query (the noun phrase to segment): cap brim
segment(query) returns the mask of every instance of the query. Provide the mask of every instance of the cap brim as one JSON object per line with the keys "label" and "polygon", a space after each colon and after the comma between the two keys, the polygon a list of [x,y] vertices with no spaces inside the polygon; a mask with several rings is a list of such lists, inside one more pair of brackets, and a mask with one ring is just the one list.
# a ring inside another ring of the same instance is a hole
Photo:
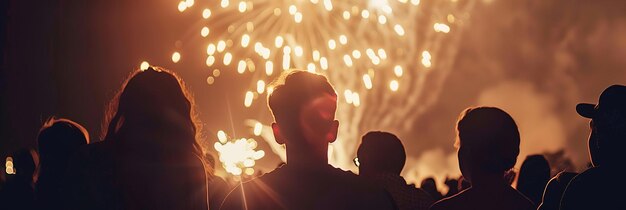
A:
{"label": "cap brim", "polygon": [[577,113],[582,116],[586,118],[592,118],[594,117],[596,113],[595,104],[581,103],[579,104],[577,104],[576,109]]}

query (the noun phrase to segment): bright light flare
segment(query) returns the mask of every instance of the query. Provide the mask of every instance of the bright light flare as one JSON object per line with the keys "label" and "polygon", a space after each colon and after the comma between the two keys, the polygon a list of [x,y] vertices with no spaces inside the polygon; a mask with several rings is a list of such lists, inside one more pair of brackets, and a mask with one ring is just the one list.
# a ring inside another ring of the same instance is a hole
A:
{"label": "bright light flare", "polygon": [[257,142],[253,139],[248,139],[242,138],[240,139],[222,142],[215,142],[214,145],[215,150],[217,150],[219,154],[219,159],[222,164],[222,166],[227,172],[236,176],[240,176],[245,169],[246,174],[250,175],[254,172],[253,168],[256,164],[256,161],[264,157],[265,153],[263,150],[256,150]]}

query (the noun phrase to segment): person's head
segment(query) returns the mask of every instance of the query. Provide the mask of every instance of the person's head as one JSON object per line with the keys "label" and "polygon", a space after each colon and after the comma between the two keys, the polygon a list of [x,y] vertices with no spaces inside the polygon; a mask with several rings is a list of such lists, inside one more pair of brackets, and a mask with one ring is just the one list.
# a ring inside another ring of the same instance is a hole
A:
{"label": "person's head", "polygon": [[464,177],[471,182],[473,178],[486,175],[504,176],[505,172],[509,170],[515,165],[517,157],[519,153],[520,137],[517,125],[511,116],[499,108],[491,107],[476,107],[474,108],[469,108],[462,112],[457,123],[457,139],[459,166]]}
{"label": "person's head", "polygon": [[550,178],[550,166],[546,158],[542,155],[529,155],[523,162],[519,174],[518,185],[528,181],[535,180],[540,180],[543,182],[547,182]]}
{"label": "person's head", "polygon": [[[155,67],[150,67],[144,71],[135,71],[123,84],[121,90],[111,103],[108,111],[104,140],[115,140],[134,141],[147,147],[153,146],[160,148],[194,150],[198,157],[202,157],[201,149],[196,141],[198,127],[195,119],[193,98],[189,93],[180,77],[166,69]],[[124,137],[135,136],[128,138]]]}
{"label": "person's head", "polygon": [[38,162],[38,156],[35,150],[31,149],[21,149],[14,153],[12,158],[15,171],[15,176],[19,181],[26,182],[32,182],[35,177],[35,172],[37,168]]}
{"label": "person's head", "polygon": [[530,199],[537,204],[541,201],[541,197],[544,189],[546,185],[550,178],[550,167],[548,162],[543,155],[531,155],[526,157],[520,169],[518,179],[517,185],[517,189],[525,195]]}
{"label": "person's head", "polygon": [[[86,129],[79,124],[71,120],[62,118],[57,119],[53,117],[46,121],[39,132],[38,139],[38,147],[42,168],[49,166],[55,168],[61,164],[66,164],[71,155],[80,147],[89,143],[89,135]],[[59,170],[63,170],[65,168],[59,168]]]}
{"label": "person's head", "polygon": [[387,173],[399,175],[405,165],[406,157],[405,150],[400,140],[393,134],[387,132],[373,131],[374,132],[369,132],[362,137],[362,142],[359,147],[357,153],[359,163],[359,174],[376,174]]}
{"label": "person's head", "polygon": [[626,86],[620,85],[612,85],[603,91],[597,104],[593,104],[581,103],[576,106],[576,110],[578,114],[586,118],[590,118],[592,131],[589,138],[589,150],[593,164],[597,167],[600,163],[612,166],[616,166],[624,161],[626,156],[622,154],[626,146]]}
{"label": "person's head", "polygon": [[335,113],[337,106],[337,95],[334,89],[325,76],[304,71],[292,71],[283,75],[275,82],[273,92],[268,95],[268,104],[275,121],[272,125],[273,132],[277,143],[287,145],[287,151],[291,150],[323,158],[327,158],[327,151],[328,143],[332,143],[336,139],[338,127],[338,122],[335,118]]}

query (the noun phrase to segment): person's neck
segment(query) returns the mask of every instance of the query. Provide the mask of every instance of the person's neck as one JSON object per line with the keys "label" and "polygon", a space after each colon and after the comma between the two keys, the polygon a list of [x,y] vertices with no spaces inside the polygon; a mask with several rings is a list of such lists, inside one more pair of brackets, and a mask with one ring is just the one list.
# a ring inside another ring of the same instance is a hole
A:
{"label": "person's neck", "polygon": [[327,155],[323,155],[315,154],[309,150],[307,151],[291,150],[287,147],[287,160],[286,164],[290,167],[297,168],[306,168],[315,170],[316,169],[320,169],[324,168],[328,166],[328,159]]}
{"label": "person's neck", "polygon": [[481,174],[480,176],[472,177],[471,184],[472,184],[472,188],[477,189],[500,189],[511,185],[504,179],[504,175],[502,174]]}

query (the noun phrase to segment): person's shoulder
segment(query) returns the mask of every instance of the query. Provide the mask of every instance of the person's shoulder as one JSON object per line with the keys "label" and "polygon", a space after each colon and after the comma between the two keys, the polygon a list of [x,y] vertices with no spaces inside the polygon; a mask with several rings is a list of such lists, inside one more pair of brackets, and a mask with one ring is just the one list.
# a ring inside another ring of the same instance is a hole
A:
{"label": "person's shoulder", "polygon": [[268,201],[270,200],[268,196],[276,196],[276,194],[272,192],[272,186],[273,180],[279,179],[282,174],[280,168],[268,173],[242,183],[238,184],[234,187],[228,192],[220,206],[220,209],[243,209],[245,208],[243,203],[245,198],[246,205],[252,205],[259,204],[255,201]]}
{"label": "person's shoulder", "polygon": [[525,210],[536,209],[536,208],[532,201],[520,192],[517,190],[511,187],[509,187],[509,192],[511,196],[511,199],[512,205],[517,207],[517,209]]}
{"label": "person's shoulder", "polygon": [[460,194],[460,193],[453,196],[446,198],[440,200],[434,203],[429,209],[432,210],[442,210],[455,209],[457,202],[457,200],[460,198],[455,198],[461,195]]}
{"label": "person's shoulder", "polygon": [[599,167],[594,167],[588,169],[581,173],[573,177],[569,183],[564,193],[577,193],[577,191],[587,191],[596,189],[596,188],[600,189],[605,186],[598,185],[597,183],[603,182],[609,180],[605,176],[604,170]]}
{"label": "person's shoulder", "polygon": [[442,199],[436,202],[432,205],[431,204],[430,210],[438,210],[459,209],[460,205],[458,204],[463,203],[463,202],[467,197],[469,193],[471,193],[470,189],[466,189],[450,197]]}
{"label": "person's shoulder", "polygon": [[607,191],[606,187],[611,185],[611,182],[616,179],[609,176],[612,175],[600,167],[593,167],[579,174],[572,179],[567,186],[563,194],[561,202],[561,209],[575,209],[594,208],[598,208],[598,205],[606,205],[612,202],[613,199],[609,198],[614,193],[611,191]]}

